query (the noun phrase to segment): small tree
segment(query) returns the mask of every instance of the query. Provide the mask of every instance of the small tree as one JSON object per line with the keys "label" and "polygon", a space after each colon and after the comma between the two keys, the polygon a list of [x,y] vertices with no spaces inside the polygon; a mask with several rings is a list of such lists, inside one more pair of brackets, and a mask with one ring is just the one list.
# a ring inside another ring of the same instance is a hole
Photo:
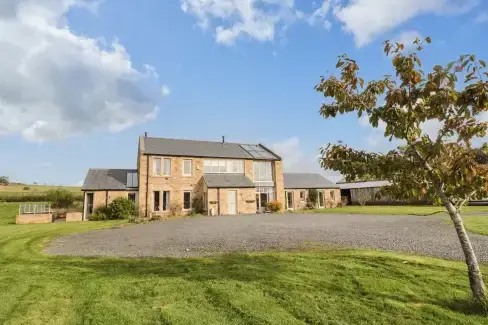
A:
{"label": "small tree", "polygon": [[317,206],[318,196],[318,191],[315,189],[310,189],[308,194],[307,203],[310,207],[314,208]]}
{"label": "small tree", "polygon": [[0,176],[0,185],[4,185],[5,186],[9,185],[9,178],[6,176]]}
{"label": "small tree", "polygon": [[357,194],[357,199],[358,203],[362,206],[365,206],[367,203],[371,198],[367,193],[363,191],[359,191],[358,196]]}
{"label": "small tree", "polygon": [[[333,118],[340,114],[355,112],[359,117],[366,114],[372,127],[384,126],[384,136],[391,140],[396,138],[402,142],[401,146],[386,153],[374,153],[352,149],[341,143],[327,145],[321,149],[322,157],[321,163],[324,168],[339,171],[349,179],[360,179],[366,175],[390,181],[392,185],[387,188],[388,194],[400,199],[416,199],[426,197],[442,202],[450,216],[456,231],[465,257],[472,294],[475,299],[481,301],[486,299],[486,289],[478,263],[460,214],[460,208],[471,199],[480,199],[488,195],[488,170],[487,166],[488,146],[473,147],[473,141],[486,135],[488,123],[479,120],[480,115],[488,110],[488,72],[484,71],[486,64],[472,55],[463,55],[456,61],[443,66],[437,65],[428,73],[424,73],[418,54],[423,48],[423,44],[432,42],[429,37],[424,40],[415,40],[416,51],[406,53],[403,44],[385,41],[384,54],[391,55],[395,76],[386,75],[382,80],[374,80],[367,83],[360,77],[358,64],[346,55],[340,55],[336,67],[341,69],[340,77],[322,77],[315,89],[331,100],[321,106],[320,114],[326,118]],[[422,128],[428,120],[438,124],[439,130],[435,136],[429,137]],[[464,83],[458,83],[458,75],[464,75]]]}

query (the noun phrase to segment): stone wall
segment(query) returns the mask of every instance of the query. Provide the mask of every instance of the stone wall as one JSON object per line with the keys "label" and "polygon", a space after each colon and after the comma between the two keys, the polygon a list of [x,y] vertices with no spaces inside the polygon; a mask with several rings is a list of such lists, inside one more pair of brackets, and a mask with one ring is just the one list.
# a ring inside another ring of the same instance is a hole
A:
{"label": "stone wall", "polygon": [[273,170],[274,172],[275,187],[276,193],[276,200],[280,202],[281,202],[282,207],[281,211],[285,210],[285,196],[284,181],[283,172],[282,161],[275,161]]}
{"label": "stone wall", "polygon": [[[290,208],[297,210],[305,208],[308,196],[309,189],[287,189],[286,192],[293,192],[293,207]],[[336,207],[341,202],[340,189],[317,189],[317,191],[324,191],[325,207]],[[303,199],[300,198],[300,192],[305,191],[305,198]],[[331,192],[334,192],[334,195],[332,196]],[[330,206],[327,205],[330,201]],[[285,198],[286,201],[286,195]],[[286,205],[283,206],[286,207]]]}
{"label": "stone wall", "polygon": [[76,222],[83,221],[83,216],[82,212],[69,212],[67,213],[66,214],[66,222]]}
{"label": "stone wall", "polygon": [[51,223],[53,222],[53,218],[52,214],[24,214],[22,215],[17,215],[16,218],[16,224],[42,224]]}
{"label": "stone wall", "polygon": [[[210,209],[214,208],[215,215],[225,215],[229,214],[228,207],[228,191],[237,191],[237,214],[251,214],[256,213],[256,193],[255,188],[222,188],[220,189],[208,189],[207,193],[208,205],[208,212],[210,215]],[[220,203],[220,212],[219,209],[219,201]]]}

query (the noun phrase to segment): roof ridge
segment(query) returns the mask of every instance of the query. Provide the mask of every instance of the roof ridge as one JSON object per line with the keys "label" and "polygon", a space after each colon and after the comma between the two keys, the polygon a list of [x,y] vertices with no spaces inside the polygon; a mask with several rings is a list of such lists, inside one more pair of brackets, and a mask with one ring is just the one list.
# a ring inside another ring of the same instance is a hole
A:
{"label": "roof ridge", "polygon": [[258,145],[258,143],[246,143],[230,142],[226,142],[222,143],[222,141],[216,141],[204,140],[190,139],[176,138],[156,137],[151,137],[147,136],[149,137],[145,137],[145,139],[149,138],[153,139],[172,140],[182,141],[201,142],[212,143],[221,144],[225,144],[244,145]]}

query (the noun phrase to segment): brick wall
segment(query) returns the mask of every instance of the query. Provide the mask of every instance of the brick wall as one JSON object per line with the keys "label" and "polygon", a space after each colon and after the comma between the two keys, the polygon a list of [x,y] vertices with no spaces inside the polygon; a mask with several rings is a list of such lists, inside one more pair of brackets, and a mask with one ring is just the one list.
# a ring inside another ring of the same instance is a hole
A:
{"label": "brick wall", "polygon": [[68,212],[66,215],[66,222],[76,222],[83,221],[82,214],[81,212]]}

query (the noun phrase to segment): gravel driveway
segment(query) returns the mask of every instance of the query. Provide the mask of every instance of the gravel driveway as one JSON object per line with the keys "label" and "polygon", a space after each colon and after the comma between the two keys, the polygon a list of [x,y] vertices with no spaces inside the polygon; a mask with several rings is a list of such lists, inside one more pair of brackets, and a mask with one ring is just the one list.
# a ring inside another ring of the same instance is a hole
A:
{"label": "gravel driveway", "polygon": [[[139,257],[143,256],[174,257],[207,256],[225,252],[244,251],[286,250],[311,245],[375,248],[390,251],[398,251],[451,259],[464,259],[454,228],[442,221],[447,216],[386,216],[364,215],[294,214],[254,215],[225,216],[178,219],[130,226],[114,229],[105,229],[60,237],[52,241],[45,252],[55,255],[103,256],[118,256]],[[488,236],[470,234],[478,258],[483,262],[488,262]]]}

